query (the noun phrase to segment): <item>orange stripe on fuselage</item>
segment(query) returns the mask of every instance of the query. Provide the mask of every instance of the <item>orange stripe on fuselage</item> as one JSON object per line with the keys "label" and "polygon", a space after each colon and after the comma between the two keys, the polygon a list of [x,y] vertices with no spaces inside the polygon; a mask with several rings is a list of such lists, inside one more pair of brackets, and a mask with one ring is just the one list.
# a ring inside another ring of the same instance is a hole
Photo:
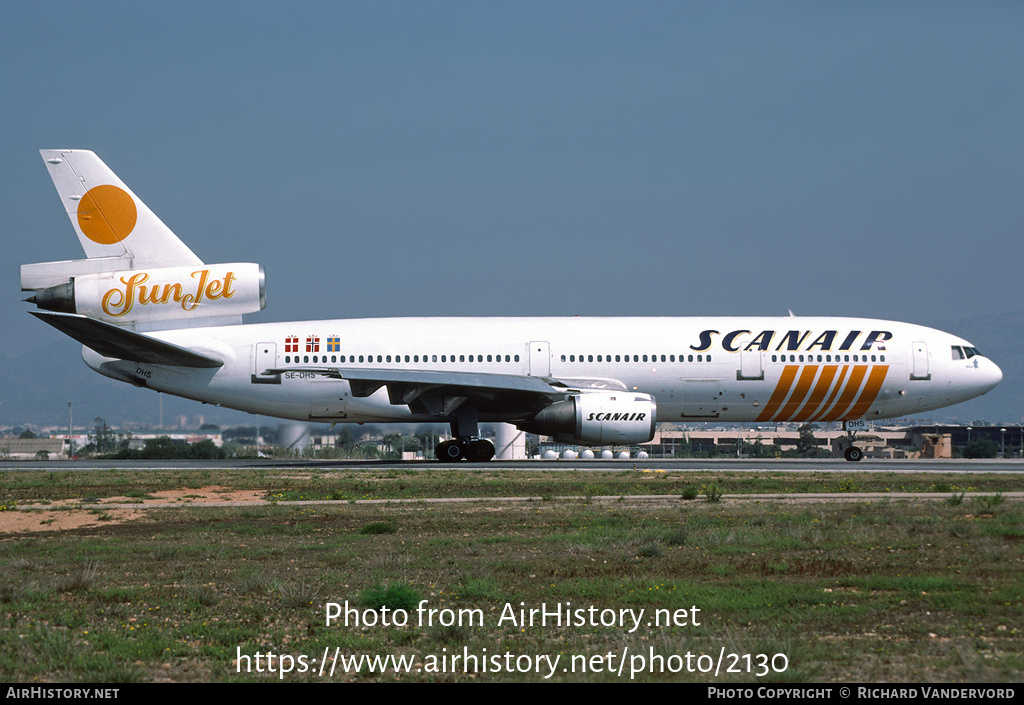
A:
{"label": "orange stripe on fuselage", "polygon": [[812,414],[808,421],[816,421],[830,409],[835,399],[842,389],[850,366],[844,365],[841,370],[834,386],[831,392],[825,402],[816,413]]}
{"label": "orange stripe on fuselage", "polygon": [[788,421],[804,401],[811,389],[813,382],[818,370],[818,365],[808,365],[803,368],[791,398],[776,416],[774,420],[779,421]]}
{"label": "orange stripe on fuselage", "polygon": [[816,411],[828,392],[831,386],[836,373],[839,369],[839,365],[827,365],[822,367],[821,374],[812,394],[807,402],[794,417],[791,421],[806,421],[814,411]]}
{"label": "orange stripe on fuselage", "polygon": [[795,378],[798,366],[794,365],[786,365],[784,369],[769,401],[757,419],[757,421],[768,421],[775,413],[787,396]]}
{"label": "orange stripe on fuselage", "polygon": [[855,365],[846,386],[835,406],[822,420],[827,422],[836,420],[841,417],[853,402],[856,397],[868,369],[867,365]]}
{"label": "orange stripe on fuselage", "polygon": [[843,419],[848,420],[858,419],[866,413],[876,398],[883,384],[887,374],[888,367],[887,364],[873,367],[860,397],[849,413]]}

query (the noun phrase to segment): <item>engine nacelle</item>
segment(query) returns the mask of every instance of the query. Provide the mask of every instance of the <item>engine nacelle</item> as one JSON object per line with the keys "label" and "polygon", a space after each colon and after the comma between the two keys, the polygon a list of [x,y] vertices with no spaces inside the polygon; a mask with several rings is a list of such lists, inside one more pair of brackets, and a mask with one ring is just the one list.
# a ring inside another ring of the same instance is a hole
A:
{"label": "engine nacelle", "polygon": [[624,391],[595,391],[572,396],[566,400],[552,404],[537,414],[530,423],[520,427],[530,432],[553,436],[560,442],[581,443],[600,445],[645,443],[653,440],[656,423],[656,401],[651,395]]}
{"label": "engine nacelle", "polygon": [[79,314],[117,324],[125,322],[182,319],[215,316],[229,316],[257,312],[265,307],[265,274],[262,266],[254,263],[233,263],[87,273],[71,277],[67,282],[36,291],[30,300],[43,309]]}

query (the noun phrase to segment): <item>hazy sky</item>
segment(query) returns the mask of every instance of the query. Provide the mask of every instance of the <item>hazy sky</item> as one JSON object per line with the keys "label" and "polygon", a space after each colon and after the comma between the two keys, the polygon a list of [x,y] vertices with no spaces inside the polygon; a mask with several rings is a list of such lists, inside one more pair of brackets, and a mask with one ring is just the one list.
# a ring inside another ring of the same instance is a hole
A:
{"label": "hazy sky", "polygon": [[1024,3],[549,2],[401,2],[245,3],[0,2],[0,184],[9,252],[1,276],[9,305],[0,308],[8,353],[48,344],[61,335],[23,312],[18,264],[83,256],[37,150],[62,147],[93,149],[205,262],[257,261],[268,270],[268,308],[247,320],[418,315],[574,315],[834,314],[928,321],[1019,309],[1024,213]]}

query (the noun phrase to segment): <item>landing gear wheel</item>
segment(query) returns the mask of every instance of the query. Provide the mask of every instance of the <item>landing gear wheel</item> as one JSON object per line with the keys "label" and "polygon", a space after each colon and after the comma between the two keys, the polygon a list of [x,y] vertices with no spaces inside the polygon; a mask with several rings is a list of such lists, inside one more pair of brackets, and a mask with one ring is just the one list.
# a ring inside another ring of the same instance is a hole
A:
{"label": "landing gear wheel", "polygon": [[859,448],[855,446],[849,446],[844,452],[844,456],[847,461],[854,462],[860,461],[863,457],[863,451]]}
{"label": "landing gear wheel", "polygon": [[457,462],[461,460],[465,457],[465,452],[463,446],[456,441],[446,441],[435,446],[435,455],[438,460],[444,462]]}
{"label": "landing gear wheel", "polygon": [[473,462],[488,462],[494,457],[495,453],[494,447],[489,441],[483,440],[470,441],[466,455],[467,459]]}
{"label": "landing gear wheel", "polygon": [[461,460],[467,460],[471,462],[487,462],[495,456],[495,449],[493,444],[488,441],[480,439],[464,439],[451,440],[440,443],[435,448],[435,457],[441,462],[457,462]]}

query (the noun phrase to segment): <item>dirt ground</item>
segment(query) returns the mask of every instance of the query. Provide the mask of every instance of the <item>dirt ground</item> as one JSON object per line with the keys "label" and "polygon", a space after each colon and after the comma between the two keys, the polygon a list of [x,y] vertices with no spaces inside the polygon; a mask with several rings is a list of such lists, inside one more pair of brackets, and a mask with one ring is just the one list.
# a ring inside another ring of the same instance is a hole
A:
{"label": "dirt ground", "polygon": [[146,509],[187,505],[198,506],[254,506],[268,503],[262,498],[263,492],[256,490],[233,490],[221,487],[212,486],[196,489],[182,489],[152,492],[152,498],[142,499],[123,497],[109,497],[96,501],[76,499],[58,501],[43,505],[24,505],[14,509],[0,512],[0,536],[25,533],[52,532],[83,528],[89,528],[144,520]]}

